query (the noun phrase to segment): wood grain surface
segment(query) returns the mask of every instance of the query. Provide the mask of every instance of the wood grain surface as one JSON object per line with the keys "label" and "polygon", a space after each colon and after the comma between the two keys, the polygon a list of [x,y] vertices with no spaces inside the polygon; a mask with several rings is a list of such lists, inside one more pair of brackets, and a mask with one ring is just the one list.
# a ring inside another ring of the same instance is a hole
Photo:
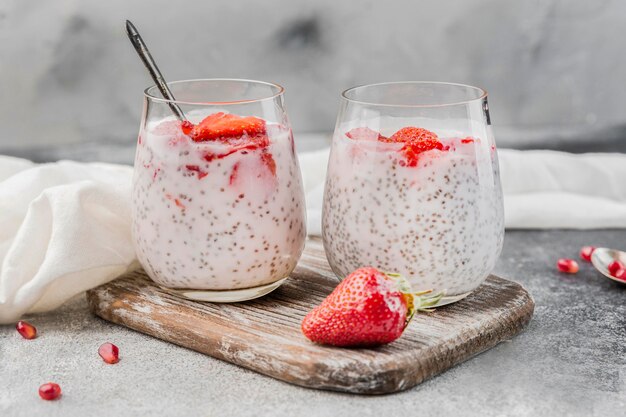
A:
{"label": "wood grain surface", "polygon": [[533,314],[534,302],[524,288],[518,284],[492,275],[472,294],[463,300],[430,313],[416,315],[400,339],[390,344],[372,349],[353,349],[326,347],[311,343],[299,332],[302,318],[329,294],[338,282],[328,266],[320,240],[309,240],[297,268],[283,286],[267,296],[248,302],[229,304],[203,303],[183,299],[158,287],[141,271],[131,273],[87,292],[90,308],[100,317],[150,335],[206,354],[287,382],[311,388],[363,394],[383,394],[405,390],[516,335],[527,325]]}

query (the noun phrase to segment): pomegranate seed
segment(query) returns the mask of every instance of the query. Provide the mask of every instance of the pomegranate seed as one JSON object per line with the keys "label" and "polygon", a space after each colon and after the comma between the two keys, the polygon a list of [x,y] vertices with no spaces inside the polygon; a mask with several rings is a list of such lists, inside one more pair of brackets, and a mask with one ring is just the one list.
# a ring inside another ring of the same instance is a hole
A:
{"label": "pomegranate seed", "polygon": [[580,253],[580,257],[582,260],[590,262],[591,261],[591,257],[596,248],[592,246],[585,246],[581,248]]}
{"label": "pomegranate seed", "polygon": [[619,269],[614,275],[614,277],[620,280],[626,281],[626,269]]}
{"label": "pomegranate seed", "polygon": [[36,338],[36,334],[37,332],[35,327],[29,323],[25,321],[18,321],[16,325],[16,329],[24,339],[32,339]]}
{"label": "pomegranate seed", "polygon": [[609,273],[613,276],[615,277],[617,272],[622,269],[626,269],[626,267],[619,261],[614,261],[609,264],[607,268]]}
{"label": "pomegranate seed", "polygon": [[98,352],[104,361],[109,364],[116,364],[119,360],[119,350],[117,346],[111,343],[104,343],[99,347]]}
{"label": "pomegranate seed", "polygon": [[39,394],[42,399],[50,401],[50,400],[54,400],[61,395],[61,389],[59,385],[55,383],[51,382],[44,384],[39,387]]}
{"label": "pomegranate seed", "polygon": [[570,273],[573,274],[578,272],[579,271],[579,267],[577,262],[571,259],[566,259],[562,258],[557,261],[557,267],[560,272]]}

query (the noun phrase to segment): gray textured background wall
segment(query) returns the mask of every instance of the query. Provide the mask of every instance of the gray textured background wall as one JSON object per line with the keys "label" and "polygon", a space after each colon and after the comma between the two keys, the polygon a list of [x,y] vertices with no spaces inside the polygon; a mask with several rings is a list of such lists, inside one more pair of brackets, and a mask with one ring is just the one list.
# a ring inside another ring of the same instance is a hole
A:
{"label": "gray textured background wall", "polygon": [[211,77],[238,77],[275,81],[285,86],[288,109],[296,132],[327,132],[333,129],[340,91],[352,85],[389,80],[445,80],[479,85],[488,89],[496,133],[501,144],[523,147],[537,146],[581,150],[589,141],[597,150],[623,148],[626,117],[626,2],[622,0],[400,0],[396,1],[318,0],[211,0],[185,1],[159,0],[1,0],[0,5],[0,152],[41,158],[38,150],[54,149],[60,157],[105,141],[112,147],[129,148],[134,144],[141,110],[141,93],[150,82],[124,34],[123,23],[127,17],[137,24],[168,80]]}

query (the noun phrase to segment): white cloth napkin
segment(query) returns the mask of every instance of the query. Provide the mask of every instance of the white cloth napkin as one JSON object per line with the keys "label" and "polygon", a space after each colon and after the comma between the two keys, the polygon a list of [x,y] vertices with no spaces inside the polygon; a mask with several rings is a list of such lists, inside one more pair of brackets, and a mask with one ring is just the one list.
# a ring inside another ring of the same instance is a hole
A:
{"label": "white cloth napkin", "polygon": [[54,309],[73,296],[88,289],[109,281],[135,266],[135,255],[131,239],[130,197],[132,168],[105,164],[88,164],[65,161],[59,163],[36,165],[24,160],[0,156],[0,323],[14,322],[27,312],[41,312]]}
{"label": "white cloth napkin", "polygon": [[580,229],[603,228],[626,228],[626,154],[613,153],[575,154],[553,151],[532,151],[500,150],[499,154],[505,211],[505,227],[510,228],[563,228]]}
{"label": "white cloth napkin", "polygon": [[[54,309],[76,294],[106,282],[137,266],[131,236],[130,196],[132,167],[95,163],[88,164],[67,161],[38,165],[22,159],[0,156],[0,323],[12,323],[28,312],[42,312]],[[508,228],[583,228],[626,227],[626,154],[591,154],[577,155],[548,151],[523,151],[499,150],[505,206],[505,223]],[[320,234],[322,201],[328,150],[300,154],[307,203],[309,235]]]}

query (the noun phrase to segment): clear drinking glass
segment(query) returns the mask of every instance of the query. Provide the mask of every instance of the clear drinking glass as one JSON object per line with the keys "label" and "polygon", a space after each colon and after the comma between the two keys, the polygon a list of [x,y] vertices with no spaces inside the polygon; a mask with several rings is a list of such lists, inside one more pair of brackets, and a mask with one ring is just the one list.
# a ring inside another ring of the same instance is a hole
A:
{"label": "clear drinking glass", "polygon": [[333,270],[341,279],[358,267],[373,266],[387,272],[397,272],[407,277],[416,291],[431,290],[445,293],[440,305],[460,300],[477,287],[491,272],[500,253],[504,236],[502,195],[496,149],[490,123],[486,92],[479,88],[458,84],[427,82],[398,82],[355,87],[344,92],[333,139],[324,194],[322,234],[326,255]]}
{"label": "clear drinking glass", "polygon": [[278,287],[294,269],[303,249],[306,235],[304,194],[292,133],[283,102],[283,88],[278,85],[256,81],[229,79],[205,79],[169,83],[178,105],[193,125],[180,122],[174,117],[168,100],[161,98],[155,85],[145,90],[144,106],[135,161],[132,202],[133,236],[138,259],[149,276],[158,284],[189,298],[208,301],[233,302],[259,297]]}

